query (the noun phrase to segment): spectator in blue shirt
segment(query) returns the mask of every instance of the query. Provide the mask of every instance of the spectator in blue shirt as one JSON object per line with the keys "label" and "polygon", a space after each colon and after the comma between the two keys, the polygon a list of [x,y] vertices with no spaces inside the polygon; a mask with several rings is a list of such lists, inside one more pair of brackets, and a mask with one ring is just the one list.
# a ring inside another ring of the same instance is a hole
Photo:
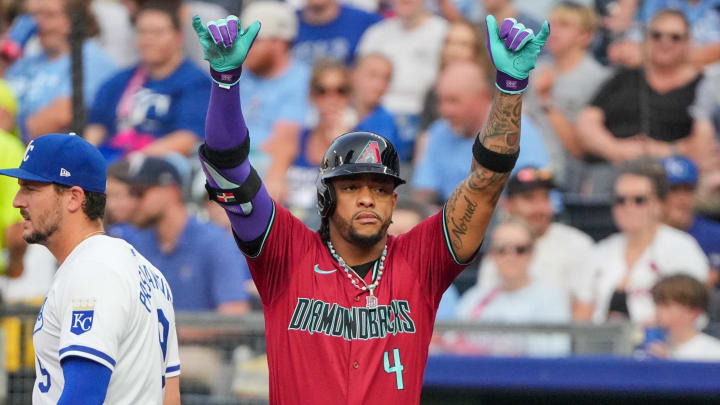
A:
{"label": "spectator in blue shirt", "polygon": [[298,11],[299,25],[298,34],[293,49],[295,57],[312,66],[319,58],[331,58],[345,62],[348,66],[353,62],[357,45],[362,35],[368,27],[382,19],[380,15],[342,4],[338,4],[337,0],[307,0],[304,7]]}
{"label": "spectator in blue shirt", "polygon": [[[429,203],[439,205],[448,199],[455,188],[468,174],[472,157],[472,148],[475,138],[481,130],[486,119],[491,101],[491,90],[488,85],[484,71],[478,64],[470,62],[458,62],[447,66],[438,79],[437,86],[438,108],[442,118],[432,123],[427,132],[427,142],[419,156],[411,181],[416,199]],[[530,165],[545,167],[550,162],[540,134],[529,119],[523,119],[521,125],[520,156],[515,167]]]}
{"label": "spectator in blue shirt", "polygon": [[270,170],[271,154],[280,153],[290,144],[297,143],[301,129],[305,124],[308,113],[308,86],[310,78],[310,67],[291,56],[291,44],[297,33],[297,18],[292,8],[286,3],[261,0],[249,4],[243,12],[241,20],[248,23],[256,20],[261,22],[262,27],[243,65],[243,78],[240,82],[240,97],[245,121],[251,135],[250,161],[261,176],[270,195],[277,198],[282,196],[282,187],[284,183],[285,170]]}
{"label": "spectator in blue shirt", "polygon": [[245,259],[235,246],[232,236],[214,224],[200,221],[197,217],[189,215],[182,200],[181,179],[179,172],[167,159],[136,154],[130,159],[126,181],[131,187],[131,192],[138,198],[137,207],[131,219],[132,224],[116,225],[108,229],[109,235],[125,239],[162,272],[173,290],[174,308],[178,311],[215,311],[231,314],[246,313],[250,308],[245,284],[250,278]]}
{"label": "spectator in blue shirt", "polygon": [[161,154],[171,151],[188,155],[204,135],[205,109],[209,101],[210,78],[183,55],[181,25],[175,8],[159,2],[150,2],[143,6],[136,18],[137,46],[140,56],[140,64],[122,71],[104,83],[92,106],[89,116],[89,125],[84,133],[87,140],[99,146],[107,160],[112,161],[130,152],[141,151],[146,154]]}
{"label": "spectator in blue shirt", "polygon": [[[27,142],[42,134],[65,131],[71,126],[73,108],[71,100],[72,91],[69,35],[71,23],[65,0],[45,0],[36,2],[32,10],[32,15],[38,26],[37,36],[41,47],[40,52],[26,54],[9,68],[6,74],[6,79],[12,88],[18,102],[17,122],[21,130],[23,141]],[[92,40],[87,40],[83,45],[83,93],[86,104],[90,104],[101,83],[111,75],[115,69],[110,57]],[[86,24],[85,31],[89,38],[98,35],[99,28],[86,2],[84,11]]]}
{"label": "spectator in blue shirt", "polygon": [[720,271],[720,223],[694,213],[698,180],[698,169],[692,161],[682,156],[671,156],[661,161],[667,174],[669,190],[664,202],[664,222],[668,225],[688,233],[693,236],[709,259],[711,271],[711,284],[717,284]]}
{"label": "spectator in blue shirt", "polygon": [[392,62],[386,57],[380,54],[368,54],[359,58],[353,67],[350,78],[351,82],[351,104],[357,116],[358,123],[355,129],[359,131],[368,131],[382,135],[396,145],[399,141],[399,135],[394,116],[382,106],[381,101],[389,86],[392,77],[393,67]]}

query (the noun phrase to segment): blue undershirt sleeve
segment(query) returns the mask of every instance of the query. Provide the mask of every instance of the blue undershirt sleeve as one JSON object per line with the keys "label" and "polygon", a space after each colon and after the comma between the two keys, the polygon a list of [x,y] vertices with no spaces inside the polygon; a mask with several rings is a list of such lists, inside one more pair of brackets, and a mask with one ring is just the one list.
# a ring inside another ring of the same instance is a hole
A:
{"label": "blue undershirt sleeve", "polygon": [[62,366],[65,383],[58,405],[100,405],[104,402],[108,387],[111,375],[111,370],[103,365],[92,360],[76,356],[71,356],[66,358],[62,362]]}

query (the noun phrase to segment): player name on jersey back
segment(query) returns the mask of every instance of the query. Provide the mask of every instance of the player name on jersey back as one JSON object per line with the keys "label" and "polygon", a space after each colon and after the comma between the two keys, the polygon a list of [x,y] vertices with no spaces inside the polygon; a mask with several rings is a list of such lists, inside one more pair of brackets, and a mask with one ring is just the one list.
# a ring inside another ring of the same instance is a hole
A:
{"label": "player name on jersey back", "polygon": [[62,366],[62,360],[71,357],[82,357],[96,362],[108,368],[112,372],[104,404],[135,404],[162,405],[165,378],[176,376],[180,372],[176,330],[171,290],[161,273],[124,240],[98,235],[81,242],[58,269],[37,319],[33,334],[33,340],[36,356],[36,380],[33,392],[33,404],[56,404],[61,396],[65,382]]}

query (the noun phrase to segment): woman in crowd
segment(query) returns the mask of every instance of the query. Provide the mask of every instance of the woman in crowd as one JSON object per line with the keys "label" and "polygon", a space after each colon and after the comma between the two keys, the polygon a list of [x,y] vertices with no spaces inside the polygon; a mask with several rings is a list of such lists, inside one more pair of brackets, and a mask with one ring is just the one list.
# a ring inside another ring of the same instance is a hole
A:
{"label": "woman in crowd", "polygon": [[654,318],[654,307],[650,289],[663,276],[680,273],[686,273],[704,282],[708,279],[709,265],[706,257],[695,240],[688,234],[661,223],[662,213],[662,202],[668,191],[666,173],[657,161],[649,158],[626,162],[620,169],[615,181],[612,213],[619,232],[599,242],[584,273],[587,278],[579,292],[579,299],[595,308],[591,319],[597,322],[603,322],[609,319],[627,319],[638,324],[650,324]]}
{"label": "woman in crowd", "polygon": [[283,156],[273,156],[273,164],[281,164],[283,160],[290,163],[286,173],[286,183],[284,203],[302,220],[312,222],[316,216],[316,190],[315,183],[319,165],[325,151],[336,137],[353,129],[358,121],[349,106],[350,89],[350,76],[345,66],[340,62],[329,60],[320,60],[315,64],[310,81],[310,99],[317,113],[315,125],[302,129],[297,145],[288,145]]}
{"label": "woman in crowd", "polygon": [[[488,260],[492,260],[498,268],[499,284],[494,286],[478,285],[465,292],[458,304],[458,319],[470,322],[532,323],[566,323],[571,321],[571,312],[569,300],[564,292],[554,287],[532,279],[529,272],[535,241],[529,225],[523,220],[517,217],[509,217],[498,224],[491,234]],[[566,353],[569,348],[567,338],[560,336],[530,334],[526,335],[466,336],[459,342],[459,346],[469,345],[469,351],[485,351],[495,354],[523,355],[521,354],[550,355]]]}

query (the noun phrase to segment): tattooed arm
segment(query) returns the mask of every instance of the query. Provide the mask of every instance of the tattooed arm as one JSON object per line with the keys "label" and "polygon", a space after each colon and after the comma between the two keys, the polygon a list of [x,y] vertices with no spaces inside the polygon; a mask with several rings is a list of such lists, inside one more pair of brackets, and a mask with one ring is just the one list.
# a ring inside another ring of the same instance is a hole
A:
{"label": "tattooed arm", "polygon": [[[549,24],[546,20],[537,35],[512,18],[504,19],[502,26],[498,27],[495,18],[489,14],[486,18],[487,28],[487,44],[491,59],[497,70],[496,86],[500,91],[495,92],[489,116],[478,138],[482,145],[492,152],[505,155],[513,155],[519,151],[521,113],[522,104],[521,94],[527,88],[529,73],[535,66],[537,57],[550,34]],[[480,165],[474,157],[469,175],[455,190],[446,204],[444,215],[447,236],[452,245],[455,260],[462,263],[471,260],[482,242],[487,227],[497,202],[510,173],[496,172]]]}
{"label": "tattooed arm", "polygon": [[[500,173],[494,172],[480,165],[473,158],[470,174],[455,190],[446,204],[444,212],[448,235],[456,258],[461,264],[471,260],[481,243],[497,202],[510,173]],[[522,98],[520,94],[508,94],[498,90],[494,97],[489,117],[478,137],[485,148],[498,153],[507,154],[514,154],[519,148]]]}

